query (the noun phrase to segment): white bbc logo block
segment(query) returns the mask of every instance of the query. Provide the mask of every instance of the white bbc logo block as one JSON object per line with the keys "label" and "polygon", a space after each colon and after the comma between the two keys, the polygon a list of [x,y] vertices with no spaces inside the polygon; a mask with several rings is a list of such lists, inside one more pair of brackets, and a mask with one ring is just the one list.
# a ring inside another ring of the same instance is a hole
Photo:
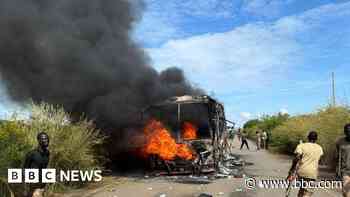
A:
{"label": "white bbc logo block", "polygon": [[8,169],[8,183],[22,183],[22,169]]}
{"label": "white bbc logo block", "polygon": [[39,183],[39,169],[25,169],[25,183]]}
{"label": "white bbc logo block", "polygon": [[55,183],[56,181],[56,169],[42,169],[42,183]]}

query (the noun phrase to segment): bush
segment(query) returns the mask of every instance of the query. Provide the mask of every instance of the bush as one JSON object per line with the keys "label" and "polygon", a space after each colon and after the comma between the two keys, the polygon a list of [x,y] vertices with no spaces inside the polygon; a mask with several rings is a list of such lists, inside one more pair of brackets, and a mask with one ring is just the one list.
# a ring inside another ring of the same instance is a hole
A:
{"label": "bush", "polygon": [[280,152],[292,154],[293,153],[296,146],[300,141],[301,140],[305,141],[306,132],[315,127],[314,125],[316,125],[315,119],[313,115],[303,115],[301,116],[293,117],[288,120],[284,123],[276,128],[272,131],[273,135],[271,135],[271,141],[270,139],[271,146],[273,146]]}
{"label": "bush", "polygon": [[[36,137],[39,131],[43,131],[47,132],[50,138],[50,158],[49,167],[59,170],[78,169],[85,170],[101,168],[101,159],[97,155],[94,148],[102,143],[103,139],[100,135],[99,131],[95,129],[92,122],[82,119],[76,122],[71,122],[69,118],[71,116],[61,108],[55,107],[47,104],[33,105],[31,107],[32,111],[30,119],[26,121],[20,121],[15,116],[9,121],[3,121],[0,125],[0,177],[6,177],[8,168],[21,168],[23,164],[25,156],[29,151],[37,146]],[[56,190],[68,186],[57,183],[49,186]],[[78,185],[68,185],[70,186],[81,186],[83,183],[74,183]],[[19,189],[12,186],[15,190]]]}
{"label": "bush", "polygon": [[6,180],[3,180],[1,177],[0,179],[0,191],[1,197],[14,197],[14,195]]}
{"label": "bush", "polygon": [[279,114],[268,116],[270,115],[266,115],[264,116],[260,119],[254,119],[249,121],[245,123],[243,127],[246,132],[247,130],[248,136],[249,138],[254,139],[256,138],[256,131],[259,130],[266,131],[270,137],[271,133],[271,131],[288,120],[289,116],[290,115],[286,114],[278,113]]}
{"label": "bush", "polygon": [[321,162],[334,165],[335,143],[338,138],[343,135],[343,128],[345,124],[350,122],[350,112],[348,108],[340,106],[338,107],[327,107],[318,111],[315,113],[307,115],[303,115],[297,116],[290,118],[283,124],[272,131],[273,135],[272,134],[271,145],[276,147],[278,151],[285,153],[293,153],[296,146],[300,140],[307,141],[307,135],[309,131],[314,130],[318,132],[319,136],[318,143],[323,147],[325,154]]}
{"label": "bush", "polygon": [[12,120],[14,121],[2,121],[0,124],[0,177],[7,177],[7,168],[12,167],[21,167],[22,163],[26,153],[32,146],[27,143],[27,137],[25,131],[25,126],[23,122]]}
{"label": "bush", "polygon": [[318,132],[319,136],[318,142],[323,148],[325,154],[321,161],[322,163],[326,163],[331,166],[335,166],[334,154],[335,156],[335,143],[338,138],[343,135],[343,129],[344,125],[350,122],[350,111],[348,107],[344,106],[336,106],[338,107],[327,106],[313,113],[304,115],[300,115],[292,117],[286,114],[280,114],[269,116],[264,116],[263,118],[251,120],[244,125],[244,129],[247,131],[250,138],[255,139],[255,132],[258,130],[264,130],[270,133],[269,143],[273,150],[283,153],[293,154],[295,148],[300,141],[307,141],[307,136],[309,131],[314,130]]}

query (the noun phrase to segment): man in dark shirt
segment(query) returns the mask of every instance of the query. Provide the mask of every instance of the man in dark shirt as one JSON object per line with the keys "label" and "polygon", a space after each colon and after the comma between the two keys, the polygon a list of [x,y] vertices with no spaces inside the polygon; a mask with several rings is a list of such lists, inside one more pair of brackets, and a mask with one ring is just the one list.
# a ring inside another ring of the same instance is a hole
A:
{"label": "man in dark shirt", "polygon": [[338,166],[337,167],[337,177],[342,178],[343,184],[343,196],[346,197],[350,197],[350,124],[348,124],[344,126],[344,131],[345,137],[340,138],[337,142],[336,145]]}
{"label": "man in dark shirt", "polygon": [[[49,161],[49,157],[50,153],[48,149],[49,143],[49,136],[44,132],[40,132],[37,136],[38,146],[37,148],[28,153],[25,159],[24,168],[25,169],[39,169],[40,176],[39,180],[41,181],[41,169],[47,168]],[[38,184],[30,184],[29,187],[30,188],[26,187],[26,192],[25,196],[30,197],[39,197],[43,195],[45,184],[39,182]]]}
{"label": "man in dark shirt", "polygon": [[246,131],[243,131],[241,135],[241,145],[240,149],[241,151],[243,147],[245,144],[247,148],[249,151],[249,147],[247,139],[247,135],[248,135]]}

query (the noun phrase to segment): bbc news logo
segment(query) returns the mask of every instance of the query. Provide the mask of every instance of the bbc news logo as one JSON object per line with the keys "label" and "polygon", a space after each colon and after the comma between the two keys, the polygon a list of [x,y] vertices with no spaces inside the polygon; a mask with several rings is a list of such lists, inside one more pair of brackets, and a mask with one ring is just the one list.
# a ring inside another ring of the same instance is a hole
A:
{"label": "bbc news logo", "polygon": [[8,169],[8,183],[45,183],[68,182],[80,182],[78,181],[87,182],[98,182],[102,181],[102,171],[100,170],[80,171],[82,170],[69,170],[65,171],[61,170],[56,172],[56,169],[44,169],[38,170],[40,169]]}

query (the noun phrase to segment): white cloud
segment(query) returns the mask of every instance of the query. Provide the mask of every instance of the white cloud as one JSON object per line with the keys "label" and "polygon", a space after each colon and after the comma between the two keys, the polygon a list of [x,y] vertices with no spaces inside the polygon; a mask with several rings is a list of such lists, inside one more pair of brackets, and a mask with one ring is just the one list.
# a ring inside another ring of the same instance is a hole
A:
{"label": "white cloud", "polygon": [[280,108],[280,113],[283,114],[288,114],[289,112],[286,108],[282,108],[281,110]]}
{"label": "white cloud", "polygon": [[[135,38],[138,43],[149,44],[147,43],[157,44],[169,39],[176,37],[181,37],[182,35],[181,30],[175,25],[165,18],[161,16],[156,12],[146,12],[141,22],[137,27],[134,33]],[[148,22],[143,22],[146,21]]]}
{"label": "white cloud", "polygon": [[248,24],[228,32],[202,35],[192,37],[180,40],[172,40],[158,48],[148,49],[156,67],[162,69],[171,66],[178,66],[185,70],[191,80],[203,86],[210,91],[220,92],[240,89],[245,87],[252,88],[256,88],[267,85],[275,78],[271,76],[280,76],[288,70],[290,66],[296,64],[299,60],[299,45],[284,28],[280,29],[277,24],[270,25],[266,24]]}
{"label": "white cloud", "polygon": [[[284,93],[293,92],[301,87],[308,89],[319,86],[319,82],[312,80],[309,85],[303,81],[293,81],[294,78],[289,79],[293,72],[300,68],[304,68],[308,61],[312,60],[314,53],[316,58],[320,55],[330,53],[317,53],[321,50],[327,49],[328,43],[340,37],[335,35],[340,34],[342,38],[346,37],[344,25],[338,26],[341,32],[329,33],[334,30],[332,24],[349,24],[338,22],[350,18],[350,3],[340,3],[322,6],[300,14],[281,18],[273,22],[265,22],[246,24],[226,32],[216,33],[210,33],[179,39],[172,39],[158,47],[147,49],[153,60],[155,66],[159,71],[171,66],[176,66],[182,68],[190,81],[202,87],[209,92],[214,92],[222,100],[226,100],[228,117],[241,123],[246,121],[247,114],[240,114],[241,108],[233,106],[237,103],[221,98],[228,94],[233,98],[241,97],[242,101],[252,97],[257,97],[263,91],[269,91],[270,84],[278,84],[280,91]],[[250,118],[261,116],[253,109],[243,109],[251,111]],[[234,96],[234,92],[247,92],[247,94]],[[288,112],[287,108],[283,107],[280,112]],[[279,110],[280,106],[274,106],[274,112]],[[317,39],[323,38],[326,44]],[[287,84],[288,80],[293,83]]]}
{"label": "white cloud", "polygon": [[248,112],[241,112],[240,114],[240,118],[244,121],[245,121],[249,120],[252,116],[252,114]]}
{"label": "white cloud", "polygon": [[324,25],[325,21],[328,22],[335,19],[350,16],[350,3],[332,4],[324,6],[311,10],[299,15],[284,17],[272,23],[256,23],[244,25],[227,32],[219,33],[211,33],[189,37],[184,39],[170,40],[164,44],[157,48],[152,48],[148,49],[155,66],[160,70],[170,66],[175,66],[183,68],[189,79],[209,91],[214,91],[219,95],[238,90],[253,89],[267,87],[273,82],[285,79],[289,71],[303,63],[305,52],[305,45],[301,41],[305,35],[309,36],[312,35],[312,28]]}
{"label": "white cloud", "polygon": [[136,27],[134,34],[135,39],[140,43],[157,45],[171,38],[180,38],[185,35],[182,26],[188,20],[192,18],[204,20],[215,20],[225,18],[232,18],[235,14],[236,2],[231,0],[175,0],[171,1],[155,0],[146,0],[146,10],[140,23]]}

